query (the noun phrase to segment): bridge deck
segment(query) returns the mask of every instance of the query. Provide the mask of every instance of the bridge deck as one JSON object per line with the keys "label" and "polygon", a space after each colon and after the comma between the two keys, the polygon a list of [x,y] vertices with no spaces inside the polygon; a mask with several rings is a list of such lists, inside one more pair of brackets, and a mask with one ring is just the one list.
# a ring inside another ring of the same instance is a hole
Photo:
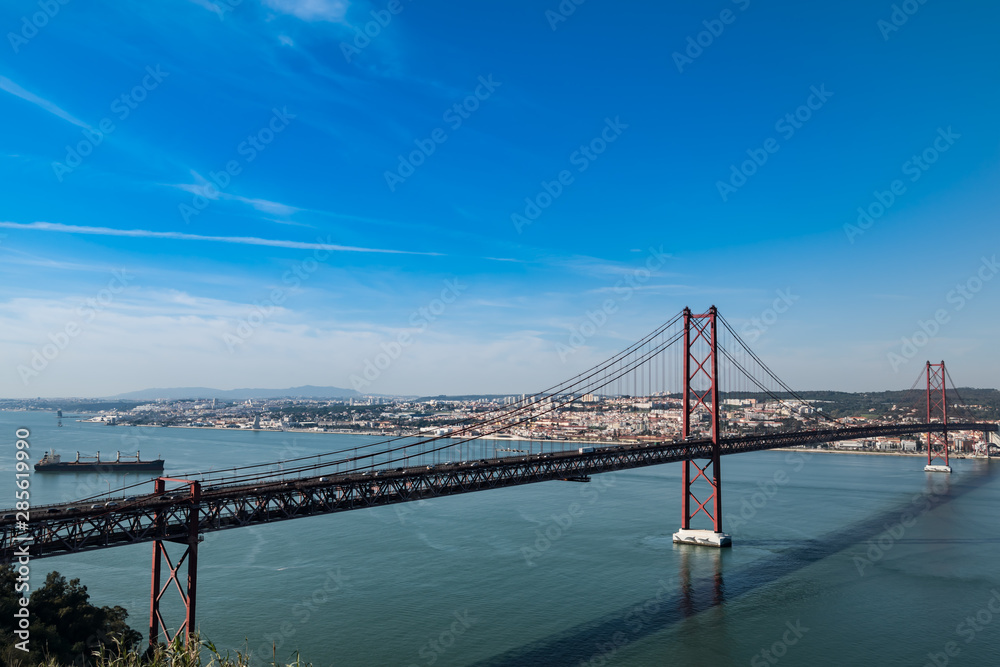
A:
{"label": "bridge deck", "polygon": [[[284,481],[204,488],[197,502],[200,533],[318,515],[553,480],[572,479],[600,473],[711,457],[712,441],[702,440],[596,447],[590,452],[575,451],[507,457],[453,464],[341,474]],[[187,522],[194,503],[188,491],[154,494],[94,505],[77,503],[33,507],[26,521],[14,510],[0,511],[0,563],[16,560],[15,550],[27,541],[32,559],[163,539],[184,541],[188,536]],[[869,426],[726,438],[720,444],[723,455],[844,440],[943,431],[942,423]],[[951,423],[947,430],[998,431],[997,424],[975,423]]]}

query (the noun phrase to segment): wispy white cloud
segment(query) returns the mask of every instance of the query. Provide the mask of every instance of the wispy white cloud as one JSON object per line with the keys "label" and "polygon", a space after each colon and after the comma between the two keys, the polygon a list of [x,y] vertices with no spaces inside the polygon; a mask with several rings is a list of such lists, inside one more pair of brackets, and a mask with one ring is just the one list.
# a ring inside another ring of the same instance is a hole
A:
{"label": "wispy white cloud", "polygon": [[671,284],[637,284],[633,282],[632,284],[622,283],[611,286],[606,286],[586,291],[590,294],[620,294],[623,288],[635,291],[675,295],[745,295],[753,292],[751,288],[737,287],[730,287],[709,285]]}
{"label": "wispy white cloud", "polygon": [[218,193],[206,190],[203,185],[193,184],[186,184],[181,183],[169,185],[171,186],[191,194],[200,195],[212,200],[218,200]]}
{"label": "wispy white cloud", "polygon": [[265,5],[282,13],[292,15],[302,20],[311,22],[315,21],[344,22],[349,4],[344,0],[264,0]]}
{"label": "wispy white cloud", "polygon": [[[77,262],[56,260],[51,258],[43,257],[14,248],[5,248],[6,252],[3,258],[3,265],[9,265],[39,267],[55,271],[105,272],[109,270],[107,265],[81,263]],[[0,234],[0,239],[6,238],[7,234]]]}
{"label": "wispy white cloud", "polygon": [[209,0],[189,0],[199,6],[217,15],[222,19],[224,18],[223,9],[217,5]]}
{"label": "wispy white cloud", "polygon": [[281,203],[262,199],[241,197],[237,195],[223,194],[222,198],[238,201],[249,205],[259,211],[273,215],[284,216],[286,217],[302,210],[302,209]]}
{"label": "wispy white cloud", "polygon": [[92,129],[89,125],[73,116],[48,100],[41,98],[20,86],[6,77],[0,76],[0,89],[24,100],[68,122],[85,129]]}
{"label": "wispy white cloud", "polygon": [[650,269],[651,265],[647,262],[635,261],[626,262],[609,260],[597,257],[577,255],[565,258],[554,258],[553,262],[561,265],[567,269],[579,274],[594,278],[602,278],[620,276],[633,273],[637,270],[647,270],[653,277],[678,277],[680,274],[665,271],[663,265],[666,261],[675,259],[674,255],[662,252],[662,247],[654,253],[652,248],[646,251],[648,255],[654,262],[654,268]]}
{"label": "wispy white cloud", "polygon": [[200,235],[178,232],[169,232],[135,229],[119,229],[103,227],[69,225],[39,221],[31,223],[19,223],[7,221],[0,221],[0,228],[43,231],[62,233],[140,238],[152,238],[189,241],[215,242],[297,249],[349,252],[398,254],[433,256],[441,256],[442,253],[410,251],[391,249],[370,248],[313,242],[305,242],[276,239],[267,239],[255,237],[215,236]]}
{"label": "wispy white cloud", "polygon": [[294,226],[315,229],[316,226],[308,223],[295,221],[287,219],[283,219],[267,217],[264,217],[263,220],[277,224]]}
{"label": "wispy white cloud", "polygon": [[199,173],[192,170],[191,172],[197,182],[172,184],[170,186],[192,194],[199,195],[214,201],[222,200],[235,201],[249,205],[256,210],[267,214],[288,217],[304,209],[265,199],[245,197],[229,193],[222,192]]}

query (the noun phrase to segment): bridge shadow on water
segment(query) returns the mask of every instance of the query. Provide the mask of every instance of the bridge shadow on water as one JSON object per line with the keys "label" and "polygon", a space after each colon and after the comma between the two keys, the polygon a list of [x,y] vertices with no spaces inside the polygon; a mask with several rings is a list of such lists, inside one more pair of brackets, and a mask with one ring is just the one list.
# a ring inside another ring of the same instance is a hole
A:
{"label": "bridge shadow on water", "polygon": [[[783,540],[744,540],[736,543],[748,546],[771,547],[788,544],[789,547],[732,571],[724,571],[722,553],[706,554],[709,548],[675,544],[680,557],[678,576],[665,591],[663,583],[656,593],[629,606],[556,634],[507,651],[474,664],[481,667],[522,667],[526,665],[564,665],[573,667],[610,664],[620,649],[678,624],[688,618],[771,584],[791,574],[886,532],[886,525],[896,525],[907,511],[917,517],[981,487],[993,479],[989,469],[976,469],[952,476],[940,476],[932,487],[930,480],[918,503],[907,500],[863,520],[813,540],[790,542]],[[967,544],[1000,542],[1000,538],[968,539],[901,539],[892,542],[904,544]],[[692,580],[691,560],[695,554],[702,564],[706,555],[714,558],[715,574]]]}
{"label": "bridge shadow on water", "polygon": [[[983,544],[1000,543],[1000,537],[986,537],[982,538],[930,538],[908,539],[894,539],[893,544]],[[747,546],[768,547],[787,545],[792,544],[786,540],[759,540],[741,539],[738,544]]]}

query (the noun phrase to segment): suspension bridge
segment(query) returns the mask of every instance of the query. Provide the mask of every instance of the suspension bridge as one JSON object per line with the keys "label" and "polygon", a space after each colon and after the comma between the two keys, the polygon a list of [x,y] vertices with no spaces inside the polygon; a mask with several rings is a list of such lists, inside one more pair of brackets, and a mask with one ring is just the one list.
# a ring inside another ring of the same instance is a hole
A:
{"label": "suspension bridge", "polygon": [[[848,424],[833,418],[798,394],[772,372],[714,307],[699,315],[686,309],[623,351],[572,378],[477,418],[470,418],[445,435],[396,437],[321,454],[209,473],[194,472],[137,483],[108,494],[68,503],[0,511],[0,562],[16,563],[25,554],[32,559],[140,543],[153,543],[150,592],[149,642],[190,635],[196,627],[198,544],[208,532],[547,481],[587,482],[593,474],[679,462],[683,466],[680,526],[674,542],[719,547],[733,544],[723,529],[722,455],[871,438],[922,437],[927,454],[926,472],[949,472],[949,431],[982,432],[987,454],[999,445],[997,424],[969,420],[949,422],[946,367],[928,362],[920,378],[921,407],[901,415],[896,424]],[[596,442],[563,442],[513,447],[510,440],[494,438],[524,431],[587,403],[607,422]],[[159,607],[171,584],[179,594],[186,615],[171,634]],[[757,403],[772,405],[783,417],[780,424],[751,422],[731,406]],[[669,417],[656,426],[641,424],[642,437],[635,437],[635,420],[651,413],[656,405]],[[172,560],[167,544],[179,544],[184,549]],[[28,472],[27,452],[18,464],[18,471]],[[151,492],[142,493],[139,486],[152,483]]]}

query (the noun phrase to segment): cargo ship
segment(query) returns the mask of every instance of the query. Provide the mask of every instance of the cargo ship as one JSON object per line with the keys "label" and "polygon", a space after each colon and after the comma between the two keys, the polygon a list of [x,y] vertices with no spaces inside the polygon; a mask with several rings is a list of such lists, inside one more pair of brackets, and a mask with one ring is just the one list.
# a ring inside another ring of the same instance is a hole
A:
{"label": "cargo ship", "polygon": [[133,456],[122,457],[121,453],[117,452],[115,460],[101,460],[99,451],[95,457],[81,457],[77,451],[75,461],[63,461],[60,455],[51,450],[46,452],[41,460],[34,464],[34,470],[38,472],[78,472],[101,471],[119,471],[123,472],[136,471],[163,472],[164,468],[164,460],[160,459],[145,461],[141,460],[139,451]]}

